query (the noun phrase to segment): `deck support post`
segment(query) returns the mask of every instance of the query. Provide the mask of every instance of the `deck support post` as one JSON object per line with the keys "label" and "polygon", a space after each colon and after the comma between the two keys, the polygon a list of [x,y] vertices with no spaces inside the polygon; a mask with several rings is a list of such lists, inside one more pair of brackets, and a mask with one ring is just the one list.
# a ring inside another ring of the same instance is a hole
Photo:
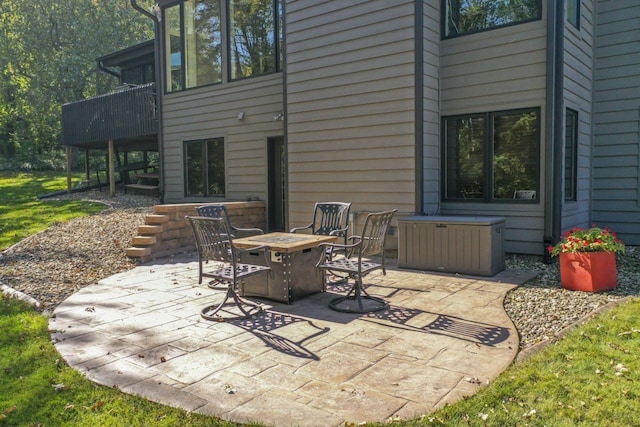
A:
{"label": "deck support post", "polygon": [[108,139],[108,160],[109,182],[109,191],[110,197],[115,197],[115,178],[114,155],[114,143],[113,139]]}
{"label": "deck support post", "polygon": [[72,149],[70,145],[66,145],[66,167],[67,177],[66,175],[67,183],[67,193],[71,193],[72,185]]}

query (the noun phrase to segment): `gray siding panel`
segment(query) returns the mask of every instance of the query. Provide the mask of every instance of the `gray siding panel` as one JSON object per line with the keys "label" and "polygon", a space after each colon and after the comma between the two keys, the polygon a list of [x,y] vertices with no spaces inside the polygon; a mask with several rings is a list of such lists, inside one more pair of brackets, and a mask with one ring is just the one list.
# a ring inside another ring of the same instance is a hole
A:
{"label": "gray siding panel", "polygon": [[[414,209],[415,176],[414,167],[415,142],[414,127],[415,120],[414,89],[415,54],[414,33],[414,2],[405,0],[391,3],[381,0],[356,0],[348,2],[305,0],[287,0],[287,84],[286,88],[287,108],[289,199],[289,227],[309,223],[314,202],[325,200],[347,201],[353,203],[352,211],[359,212],[394,208],[407,213]],[[356,220],[365,218],[355,214]]]}
{"label": "gray siding panel", "polygon": [[437,213],[440,208],[440,108],[440,81],[439,77],[440,59],[440,2],[425,2],[422,15],[423,29],[422,53],[423,59],[423,98],[422,102],[423,112],[423,212],[429,214]]}
{"label": "gray siding panel", "polygon": [[630,245],[640,245],[640,38],[637,33],[640,26],[640,3],[636,0],[619,0],[613,1],[597,0],[598,17],[596,29],[595,112],[595,139],[593,169],[593,221],[617,231],[621,239]]}
{"label": "gray siding panel", "polygon": [[[166,203],[205,201],[201,198],[186,198],[184,192],[184,170],[183,141],[222,137],[225,141],[226,199],[235,200],[245,200],[249,197],[267,198],[266,177],[266,141],[268,137],[284,135],[283,122],[274,120],[274,113],[283,110],[283,94],[282,73],[277,73],[272,75],[256,77],[226,84],[199,88],[178,93],[168,94],[164,97],[163,113],[164,127],[164,148],[165,199]],[[236,118],[241,110],[245,113],[243,121]],[[216,198],[210,198],[205,200],[210,202]]]}
{"label": "gray siding panel", "polygon": [[[581,5],[580,30],[565,21],[564,56],[564,96],[565,106],[578,112],[578,154],[577,187],[577,200],[564,203],[562,209],[561,227],[563,231],[578,226],[585,227],[589,225],[591,218],[590,214],[591,204],[591,167],[592,137],[593,67],[593,4],[591,0],[582,0]],[[558,191],[564,192],[564,178]]]}
{"label": "gray siding panel", "polygon": [[[441,41],[441,68],[440,73],[441,95],[441,116],[519,108],[540,107],[544,124],[546,57],[546,22],[543,20]],[[541,255],[543,251],[544,210],[542,204],[488,204],[443,202],[440,211],[441,215],[466,215],[501,216],[506,218],[505,237],[505,251]],[[541,148],[541,166],[544,171],[544,139]],[[540,193],[544,194],[544,177],[542,177]]]}

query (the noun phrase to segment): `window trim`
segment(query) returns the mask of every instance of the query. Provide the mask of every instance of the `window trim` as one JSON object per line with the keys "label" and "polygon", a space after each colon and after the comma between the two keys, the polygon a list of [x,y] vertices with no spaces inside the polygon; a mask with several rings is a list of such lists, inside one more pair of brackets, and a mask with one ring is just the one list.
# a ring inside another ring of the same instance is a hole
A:
{"label": "window trim", "polygon": [[[541,128],[541,107],[535,107],[521,108],[477,113],[461,114],[441,117],[441,171],[441,201],[447,203],[472,203],[495,204],[540,204],[541,176]],[[494,198],[494,165],[493,161],[494,153],[494,120],[496,116],[535,112],[537,116],[536,137],[537,167],[535,172],[536,188],[526,190],[535,190],[535,197],[531,199],[504,198],[500,199]],[[447,198],[447,182],[448,165],[447,146],[448,142],[447,127],[448,120],[456,120],[462,118],[480,118],[484,118],[483,167],[484,178],[483,187],[483,197],[467,199],[461,198]]]}
{"label": "window trim", "polygon": [[[225,198],[227,193],[227,175],[226,146],[224,137],[214,137],[210,138],[207,138],[191,140],[182,140],[183,146],[183,192],[185,198]],[[207,144],[211,141],[221,141],[223,149],[224,173],[224,194],[208,194],[209,174],[208,151]],[[188,172],[189,168],[187,163],[188,157],[187,148],[189,144],[194,144],[199,142],[201,151],[202,158],[206,161],[203,165],[202,175],[200,177],[203,181],[204,194],[190,194],[188,186]]]}
{"label": "window trim", "polygon": [[[565,0],[565,11],[567,20],[575,29],[580,30],[581,19],[581,6],[582,0]],[[570,15],[568,10],[568,6],[570,1],[575,1],[575,15]]]}
{"label": "window trim", "polygon": [[[564,166],[563,171],[565,175],[563,183],[563,200],[566,202],[573,202],[577,201],[577,187],[578,153],[579,129],[579,112],[570,108],[565,108],[565,123],[564,160]],[[571,140],[566,133],[570,123],[570,115],[573,130],[573,134]],[[571,145],[571,158],[567,159],[567,151],[569,142]],[[567,166],[570,166],[571,177],[568,181],[567,177]],[[567,182],[569,182],[571,188],[569,194],[567,194]],[[566,163],[570,159],[570,165]]]}
{"label": "window trim", "polygon": [[542,0],[536,0],[538,12],[538,16],[518,21],[515,21],[500,25],[488,27],[476,30],[464,32],[462,33],[448,34],[448,10],[449,0],[441,0],[441,39],[450,39],[494,30],[527,23],[542,20],[542,15],[543,9]]}

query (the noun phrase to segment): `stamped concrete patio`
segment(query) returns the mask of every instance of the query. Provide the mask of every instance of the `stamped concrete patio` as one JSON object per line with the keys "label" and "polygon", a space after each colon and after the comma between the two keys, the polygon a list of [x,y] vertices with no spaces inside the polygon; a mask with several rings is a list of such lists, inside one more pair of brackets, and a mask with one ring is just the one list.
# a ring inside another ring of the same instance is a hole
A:
{"label": "stamped concrete patio", "polygon": [[68,363],[95,382],[141,396],[157,402],[242,423],[256,421],[275,426],[337,426],[344,422],[384,421],[390,418],[409,418],[434,411],[438,407],[470,395],[502,372],[517,355],[518,334],[502,306],[506,292],[535,276],[528,272],[505,271],[491,278],[461,276],[390,268],[385,277],[380,273],[368,275],[369,293],[387,298],[391,308],[378,313],[357,315],[335,312],[327,307],[328,300],[345,291],[338,286],[287,305],[261,299],[267,313],[252,319],[232,322],[209,322],[200,318],[199,310],[224,294],[197,283],[198,267],[194,256],[185,255],[164,259],[100,281],[79,291],[58,306],[49,324],[56,347]]}

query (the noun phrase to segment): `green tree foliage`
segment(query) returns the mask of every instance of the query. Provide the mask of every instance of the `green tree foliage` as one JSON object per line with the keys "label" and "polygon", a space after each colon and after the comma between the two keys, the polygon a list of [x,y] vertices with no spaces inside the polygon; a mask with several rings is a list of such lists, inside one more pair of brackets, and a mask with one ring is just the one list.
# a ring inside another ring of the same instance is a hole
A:
{"label": "green tree foliage", "polygon": [[[51,151],[58,147],[61,137],[61,104],[97,95],[97,87],[106,88],[116,85],[115,79],[97,70],[95,58],[154,37],[152,21],[132,8],[129,0],[1,0],[0,5],[0,157],[28,160]],[[148,9],[152,3],[141,0],[138,4]]]}

